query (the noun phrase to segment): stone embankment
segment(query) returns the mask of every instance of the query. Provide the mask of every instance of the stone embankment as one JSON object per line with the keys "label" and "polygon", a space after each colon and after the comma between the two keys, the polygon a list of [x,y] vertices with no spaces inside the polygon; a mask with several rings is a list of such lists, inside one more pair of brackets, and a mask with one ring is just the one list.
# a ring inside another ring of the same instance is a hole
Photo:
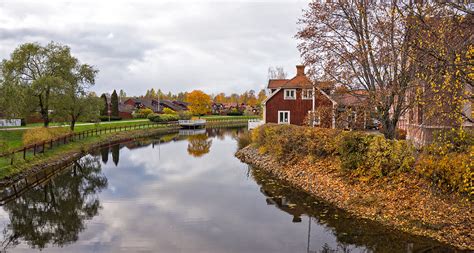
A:
{"label": "stone embankment", "polygon": [[269,155],[259,153],[257,149],[251,146],[247,146],[236,153],[236,157],[246,163],[264,170],[296,187],[317,197],[322,198],[340,208],[358,217],[377,221],[384,225],[417,235],[429,237],[465,250],[474,250],[474,223],[472,203],[457,195],[442,193],[433,188],[427,181],[415,175],[405,174],[384,179],[366,181],[359,179],[352,178],[340,170],[338,157],[322,160],[303,160],[291,165],[282,165]]}

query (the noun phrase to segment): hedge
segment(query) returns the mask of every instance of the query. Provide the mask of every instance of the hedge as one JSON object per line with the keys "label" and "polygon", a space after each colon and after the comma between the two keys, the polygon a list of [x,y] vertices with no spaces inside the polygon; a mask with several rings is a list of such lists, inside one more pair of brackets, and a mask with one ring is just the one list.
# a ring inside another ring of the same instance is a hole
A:
{"label": "hedge", "polygon": [[453,137],[454,133],[446,133],[431,145],[418,153],[409,141],[401,140],[386,140],[383,135],[375,135],[356,131],[346,132],[336,129],[316,128],[288,125],[265,124],[253,130],[251,134],[252,143],[258,148],[260,152],[270,154],[283,163],[290,164],[304,158],[320,158],[335,157],[341,160],[341,170],[356,176],[367,178],[385,177],[402,172],[413,172],[430,180],[441,189],[464,193],[473,196],[474,192],[473,180],[474,176],[474,136],[472,132],[458,133],[458,137]]}

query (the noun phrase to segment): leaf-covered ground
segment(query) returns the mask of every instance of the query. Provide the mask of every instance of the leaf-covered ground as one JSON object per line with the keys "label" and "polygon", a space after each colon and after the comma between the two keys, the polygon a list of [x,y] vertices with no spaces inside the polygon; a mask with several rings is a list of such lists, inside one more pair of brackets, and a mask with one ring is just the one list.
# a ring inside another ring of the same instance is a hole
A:
{"label": "leaf-covered ground", "polygon": [[373,180],[365,182],[358,179],[351,178],[339,169],[339,162],[337,158],[312,161],[302,160],[293,165],[284,166],[268,155],[261,154],[251,145],[237,152],[236,156],[244,162],[265,170],[301,189],[314,195],[322,198],[359,217],[371,219],[410,233],[430,237],[462,249],[474,250],[474,228],[473,207],[472,203],[455,194],[442,193],[433,188],[428,181],[412,174],[402,174],[398,176],[385,179]]}

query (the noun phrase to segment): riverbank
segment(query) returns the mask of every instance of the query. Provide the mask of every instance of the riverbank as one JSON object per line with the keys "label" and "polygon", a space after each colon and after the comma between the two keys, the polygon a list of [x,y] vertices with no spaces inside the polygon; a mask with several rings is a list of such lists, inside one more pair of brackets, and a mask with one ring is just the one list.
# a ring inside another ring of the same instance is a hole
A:
{"label": "riverbank", "polygon": [[6,176],[0,179],[0,187],[4,187],[13,183],[31,174],[37,173],[37,172],[49,167],[61,166],[77,159],[95,149],[115,143],[130,140],[136,138],[151,136],[162,133],[177,132],[179,128],[177,127],[165,127],[167,128],[144,129],[111,133],[75,141],[63,146],[59,147],[52,151],[43,155],[34,157],[34,160],[28,161],[11,167],[11,172]]}
{"label": "riverbank", "polygon": [[350,178],[340,170],[340,161],[338,157],[327,157],[323,159],[302,159],[292,164],[284,165],[268,154],[264,154],[255,147],[251,145],[238,151],[236,155],[240,160],[250,165],[264,170],[298,188],[314,196],[321,198],[358,217],[377,221],[384,225],[417,235],[429,237],[465,250],[474,250],[473,226],[472,203],[455,194],[446,194],[434,188],[429,181],[416,175],[407,173],[385,179],[371,180],[370,183]]}

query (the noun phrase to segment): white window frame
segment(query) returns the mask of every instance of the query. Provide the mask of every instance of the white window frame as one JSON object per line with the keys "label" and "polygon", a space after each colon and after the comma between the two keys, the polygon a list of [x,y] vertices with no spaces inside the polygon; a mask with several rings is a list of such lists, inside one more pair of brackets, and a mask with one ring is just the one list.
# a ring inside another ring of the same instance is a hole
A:
{"label": "white window frame", "polygon": [[313,89],[303,89],[302,92],[302,99],[305,100],[312,100],[313,98]]}
{"label": "white window frame", "polygon": [[[284,99],[287,100],[295,100],[297,95],[296,93],[296,89],[284,89]],[[287,96],[287,92],[293,92],[294,96]]]}
{"label": "white window frame", "polygon": [[[290,118],[291,114],[290,111],[286,111],[286,110],[284,111],[278,111],[278,124],[290,124],[291,120]],[[288,115],[288,122],[282,122],[281,120],[281,116],[280,118],[281,113],[287,113]]]}

